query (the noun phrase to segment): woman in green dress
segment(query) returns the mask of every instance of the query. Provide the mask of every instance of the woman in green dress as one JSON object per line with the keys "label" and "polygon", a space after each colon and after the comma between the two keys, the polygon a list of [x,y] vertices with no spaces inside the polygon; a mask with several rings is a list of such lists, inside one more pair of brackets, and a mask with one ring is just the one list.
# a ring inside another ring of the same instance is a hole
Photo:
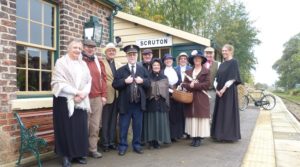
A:
{"label": "woman in green dress", "polygon": [[162,72],[162,62],[158,59],[153,59],[151,63],[151,71],[150,76],[151,82],[151,86],[148,92],[147,109],[144,113],[143,130],[143,136],[145,141],[149,143],[149,148],[160,148],[160,143],[171,143],[170,132],[168,110],[169,112],[169,94],[168,90],[169,86],[168,79]]}

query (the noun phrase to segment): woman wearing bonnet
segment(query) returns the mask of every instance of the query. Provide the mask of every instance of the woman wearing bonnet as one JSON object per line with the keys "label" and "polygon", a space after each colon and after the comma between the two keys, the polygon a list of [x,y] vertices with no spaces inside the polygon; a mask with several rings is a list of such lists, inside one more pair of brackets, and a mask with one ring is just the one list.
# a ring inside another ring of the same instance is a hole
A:
{"label": "woman wearing bonnet", "polygon": [[82,59],[81,51],[82,49],[82,44],[80,40],[75,39],[70,42],[68,46],[67,54],[59,58],[56,62],[52,78],[51,87],[52,85],[52,91],[54,95],[53,100],[53,119],[55,138],[55,153],[62,157],[62,167],[71,167],[71,160],[81,163],[86,163],[86,157],[88,153],[88,140],[87,113],[90,109],[88,94],[89,94],[91,86],[91,78],[88,67]]}

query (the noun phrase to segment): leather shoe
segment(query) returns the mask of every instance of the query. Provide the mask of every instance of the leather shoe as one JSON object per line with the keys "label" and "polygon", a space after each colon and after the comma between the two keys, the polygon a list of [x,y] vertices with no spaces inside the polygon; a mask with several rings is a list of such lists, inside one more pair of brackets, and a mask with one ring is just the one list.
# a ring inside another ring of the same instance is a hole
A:
{"label": "leather shoe", "polygon": [[73,158],[75,159],[73,161],[80,164],[87,164],[87,161],[85,157],[81,157],[77,158]]}
{"label": "leather shoe", "polygon": [[153,147],[156,149],[160,149],[160,145],[158,141],[153,141]]}
{"label": "leather shoe", "polygon": [[153,141],[149,141],[148,144],[148,149],[150,149],[154,148],[154,144]]}
{"label": "leather shoe", "polygon": [[196,138],[193,138],[191,143],[190,146],[194,146],[196,142]]}
{"label": "leather shoe", "polygon": [[95,158],[102,158],[102,154],[100,152],[94,151],[96,152],[90,152],[89,155],[90,157]]}
{"label": "leather shoe", "polygon": [[103,146],[102,149],[104,152],[109,152],[109,146]]}
{"label": "leather shoe", "polygon": [[119,150],[118,154],[121,156],[124,156],[126,154],[126,150]]}
{"label": "leather shoe", "polygon": [[109,147],[108,145],[109,149],[113,150],[117,150],[117,147],[114,145],[109,145]]}
{"label": "leather shoe", "polygon": [[70,162],[68,157],[63,157],[62,160],[62,167],[71,167],[71,162]]}
{"label": "leather shoe", "polygon": [[133,151],[139,154],[143,154],[143,150],[141,148],[139,149],[133,149]]}
{"label": "leather shoe", "polygon": [[201,144],[201,139],[199,138],[197,138],[194,145],[192,146],[197,147],[199,147]]}
{"label": "leather shoe", "polygon": [[173,138],[170,140],[173,142],[177,142],[177,139]]}

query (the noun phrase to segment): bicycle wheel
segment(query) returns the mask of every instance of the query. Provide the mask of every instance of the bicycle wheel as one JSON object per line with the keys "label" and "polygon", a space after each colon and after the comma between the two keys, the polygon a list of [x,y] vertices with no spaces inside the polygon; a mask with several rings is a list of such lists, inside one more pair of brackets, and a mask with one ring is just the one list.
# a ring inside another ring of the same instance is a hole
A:
{"label": "bicycle wheel", "polygon": [[270,110],[274,108],[276,104],[276,99],[273,95],[267,94],[268,95],[264,95],[262,98],[262,102],[261,100],[262,104],[262,107],[266,110]]}
{"label": "bicycle wheel", "polygon": [[247,96],[243,96],[239,101],[239,110],[244,111],[248,106],[249,102],[249,98]]}

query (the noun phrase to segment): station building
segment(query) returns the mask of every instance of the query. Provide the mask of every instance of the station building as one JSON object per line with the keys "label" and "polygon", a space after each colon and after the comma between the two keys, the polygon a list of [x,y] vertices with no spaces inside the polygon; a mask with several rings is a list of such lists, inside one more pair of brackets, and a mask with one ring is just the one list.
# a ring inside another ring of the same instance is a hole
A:
{"label": "station building", "polygon": [[[167,53],[170,53],[175,59],[180,52],[185,52],[189,55],[193,49],[202,50],[206,47],[211,45],[209,39],[180,30],[139,17],[119,11],[115,17],[114,22],[114,37],[121,39],[122,46],[125,46],[129,44],[133,44],[137,45],[141,48],[140,53],[145,49],[152,49],[154,57],[161,58]],[[125,53],[119,52],[119,58],[125,57]],[[126,58],[120,61],[126,62]]]}
{"label": "station building", "polygon": [[[68,41],[75,38],[82,39],[87,29],[92,25],[96,33],[94,35],[99,47],[98,54],[100,55],[101,49],[109,42],[115,42],[116,37],[122,41],[116,44],[120,48],[129,44],[135,44],[141,47],[142,50],[148,48],[153,50],[154,57],[162,58],[164,54],[170,53],[175,57],[182,51],[189,53],[195,49],[203,50],[206,46],[210,46],[210,40],[199,36],[128,14],[119,11],[122,7],[113,0],[0,0],[0,66],[0,166],[14,166],[19,154],[18,152],[20,144],[20,131],[19,126],[14,116],[13,112],[33,112],[40,113],[40,112],[52,110],[52,97],[50,84],[52,72],[55,62],[59,56],[66,54]],[[125,54],[121,49],[118,52],[118,60],[124,63],[126,63]],[[22,162],[31,161],[35,160],[32,154],[27,154]],[[53,145],[41,151],[45,154],[53,153]]]}

